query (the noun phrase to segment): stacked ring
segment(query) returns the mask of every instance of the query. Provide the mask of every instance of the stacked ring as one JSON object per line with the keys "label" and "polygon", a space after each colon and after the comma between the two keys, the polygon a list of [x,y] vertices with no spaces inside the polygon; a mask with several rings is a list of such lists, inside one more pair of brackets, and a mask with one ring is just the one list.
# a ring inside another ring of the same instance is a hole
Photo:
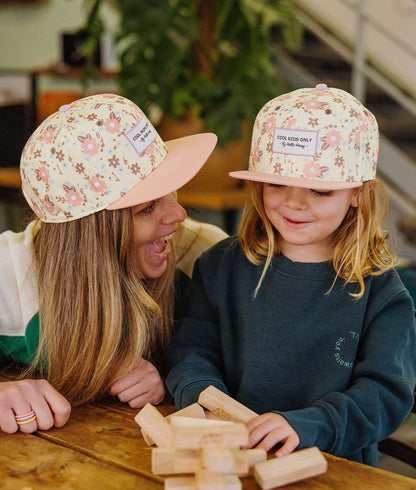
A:
{"label": "stacked ring", "polygon": [[21,425],[26,424],[36,419],[37,417],[34,411],[33,410],[23,415],[15,415],[15,418],[18,425]]}

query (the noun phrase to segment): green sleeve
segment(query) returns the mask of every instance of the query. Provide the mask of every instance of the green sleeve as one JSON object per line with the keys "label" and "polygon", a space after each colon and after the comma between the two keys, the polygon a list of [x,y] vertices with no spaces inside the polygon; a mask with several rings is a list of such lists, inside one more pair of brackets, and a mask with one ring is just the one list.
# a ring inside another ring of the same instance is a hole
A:
{"label": "green sleeve", "polygon": [[[39,315],[37,312],[27,324],[24,336],[10,336],[0,335],[0,365],[11,361],[29,365],[32,361],[39,345]],[[174,311],[175,325],[181,320],[188,306],[190,281],[189,277],[184,273],[178,269],[175,276],[175,309]]]}
{"label": "green sleeve", "polygon": [[30,364],[32,361],[39,345],[39,316],[37,312],[27,324],[24,336],[0,336],[0,365],[10,361],[25,364]]}

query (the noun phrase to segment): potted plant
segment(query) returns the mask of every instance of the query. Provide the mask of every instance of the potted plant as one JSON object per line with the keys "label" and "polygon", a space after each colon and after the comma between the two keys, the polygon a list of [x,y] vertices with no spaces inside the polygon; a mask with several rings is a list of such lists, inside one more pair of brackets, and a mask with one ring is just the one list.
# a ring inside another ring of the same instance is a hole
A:
{"label": "potted plant", "polygon": [[[116,40],[118,45],[120,70],[118,83],[121,94],[136,102],[153,120],[163,138],[167,139],[203,130],[213,131],[219,138],[219,152],[223,152],[222,173],[226,181],[227,171],[246,167],[251,126],[257,113],[264,103],[286,89],[278,73],[272,52],[277,43],[295,49],[301,45],[301,27],[295,16],[292,0],[112,0],[112,4],[119,11],[120,23]],[[86,55],[92,61],[98,38],[105,28],[100,16],[100,8],[107,0],[94,0],[89,12],[85,28],[87,32]],[[224,167],[236,152],[240,161]],[[224,147],[231,142],[231,151],[224,154]],[[197,178],[204,179],[204,169]],[[240,145],[240,141],[244,132],[246,137]]]}

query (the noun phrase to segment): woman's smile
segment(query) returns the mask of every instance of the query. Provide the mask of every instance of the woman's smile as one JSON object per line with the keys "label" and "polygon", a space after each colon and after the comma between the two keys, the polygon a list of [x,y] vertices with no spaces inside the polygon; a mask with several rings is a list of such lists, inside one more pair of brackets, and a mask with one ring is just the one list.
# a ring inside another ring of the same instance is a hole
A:
{"label": "woman's smile", "polygon": [[157,257],[159,257],[161,261],[166,260],[170,253],[170,248],[169,241],[174,237],[176,230],[168,235],[157,239],[147,244],[146,246],[149,251]]}
{"label": "woman's smile", "polygon": [[186,216],[184,209],[180,206],[176,199],[175,195],[171,194],[149,202],[133,207],[133,212],[135,232],[135,244],[137,261],[140,272],[143,277],[150,279],[158,278],[164,273],[167,267],[167,260],[171,251],[170,241],[175,235],[178,224],[184,220]]}

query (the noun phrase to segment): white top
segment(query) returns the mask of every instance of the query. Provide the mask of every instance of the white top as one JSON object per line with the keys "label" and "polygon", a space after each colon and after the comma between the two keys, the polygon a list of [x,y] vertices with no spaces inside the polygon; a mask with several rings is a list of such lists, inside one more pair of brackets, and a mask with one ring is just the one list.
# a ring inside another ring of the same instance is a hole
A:
{"label": "white top", "polygon": [[[23,232],[16,233],[8,230],[0,235],[0,335],[11,336],[24,336],[26,326],[39,309],[37,282],[37,272],[32,258],[33,246],[33,239],[36,233],[36,222],[32,221]],[[180,226],[181,231],[176,246],[177,267],[190,277],[196,260],[203,252],[222,239],[227,237],[226,233],[216,226],[187,219]]]}

